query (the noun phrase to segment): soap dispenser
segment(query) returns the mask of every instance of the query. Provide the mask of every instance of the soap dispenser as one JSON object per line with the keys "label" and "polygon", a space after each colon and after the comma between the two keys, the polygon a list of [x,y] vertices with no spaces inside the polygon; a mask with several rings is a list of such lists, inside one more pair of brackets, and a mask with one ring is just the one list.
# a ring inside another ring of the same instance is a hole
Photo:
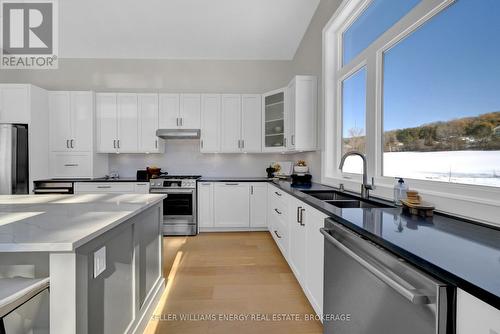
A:
{"label": "soap dispenser", "polygon": [[397,181],[394,186],[394,203],[397,205],[402,205],[401,200],[405,199],[407,194],[408,186],[405,182],[403,178],[396,178]]}

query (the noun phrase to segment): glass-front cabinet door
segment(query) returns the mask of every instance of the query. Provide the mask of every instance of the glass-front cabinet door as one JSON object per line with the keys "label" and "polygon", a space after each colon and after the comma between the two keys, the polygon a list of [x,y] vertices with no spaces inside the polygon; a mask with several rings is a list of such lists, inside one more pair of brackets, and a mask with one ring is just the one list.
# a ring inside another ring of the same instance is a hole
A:
{"label": "glass-front cabinet door", "polygon": [[263,140],[264,146],[263,151],[283,151],[286,145],[285,138],[285,89],[280,89],[264,94],[263,100],[264,106],[263,110],[264,114],[263,121],[264,119],[263,133],[264,137]]}

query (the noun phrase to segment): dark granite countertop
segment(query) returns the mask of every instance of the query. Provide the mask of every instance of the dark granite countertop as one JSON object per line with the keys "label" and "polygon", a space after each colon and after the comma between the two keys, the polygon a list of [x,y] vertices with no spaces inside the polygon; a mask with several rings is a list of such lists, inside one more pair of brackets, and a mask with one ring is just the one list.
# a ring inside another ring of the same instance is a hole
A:
{"label": "dark granite countertop", "polygon": [[[338,222],[427,272],[448,283],[457,286],[500,310],[500,229],[469,221],[463,220],[437,213],[433,217],[425,218],[405,215],[399,207],[385,208],[338,208],[308,195],[300,190],[338,190],[331,187],[315,184],[310,188],[303,189],[291,187],[290,182],[271,182],[284,191],[302,200],[308,204],[330,216],[327,220]],[[385,204],[391,203],[381,200],[373,200]],[[347,191],[346,194],[354,195]]]}

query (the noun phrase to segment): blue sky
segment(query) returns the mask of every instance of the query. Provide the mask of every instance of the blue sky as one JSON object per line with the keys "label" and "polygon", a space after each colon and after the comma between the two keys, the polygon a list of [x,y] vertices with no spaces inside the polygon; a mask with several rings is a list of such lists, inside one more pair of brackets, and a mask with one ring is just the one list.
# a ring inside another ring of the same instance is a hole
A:
{"label": "blue sky", "polygon": [[[500,0],[458,0],[454,4],[433,18],[405,39],[386,52],[384,60],[384,130],[417,126],[426,123],[482,114],[487,112],[500,111]],[[348,128],[358,124],[364,113],[361,102],[346,101],[345,110],[353,116],[344,118],[344,137]],[[358,98],[366,91],[362,80],[352,80],[352,91],[359,91]],[[395,0],[376,0],[374,1],[391,2]],[[402,10],[395,6],[393,10]]]}

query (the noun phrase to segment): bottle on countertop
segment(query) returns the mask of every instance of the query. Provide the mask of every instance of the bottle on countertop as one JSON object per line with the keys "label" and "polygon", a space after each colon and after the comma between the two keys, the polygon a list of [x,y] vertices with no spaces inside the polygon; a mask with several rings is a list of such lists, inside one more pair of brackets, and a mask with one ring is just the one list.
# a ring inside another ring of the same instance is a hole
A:
{"label": "bottle on countertop", "polygon": [[397,205],[402,205],[401,200],[405,199],[408,190],[408,186],[405,182],[403,178],[396,178],[397,181],[394,186],[394,203]]}

